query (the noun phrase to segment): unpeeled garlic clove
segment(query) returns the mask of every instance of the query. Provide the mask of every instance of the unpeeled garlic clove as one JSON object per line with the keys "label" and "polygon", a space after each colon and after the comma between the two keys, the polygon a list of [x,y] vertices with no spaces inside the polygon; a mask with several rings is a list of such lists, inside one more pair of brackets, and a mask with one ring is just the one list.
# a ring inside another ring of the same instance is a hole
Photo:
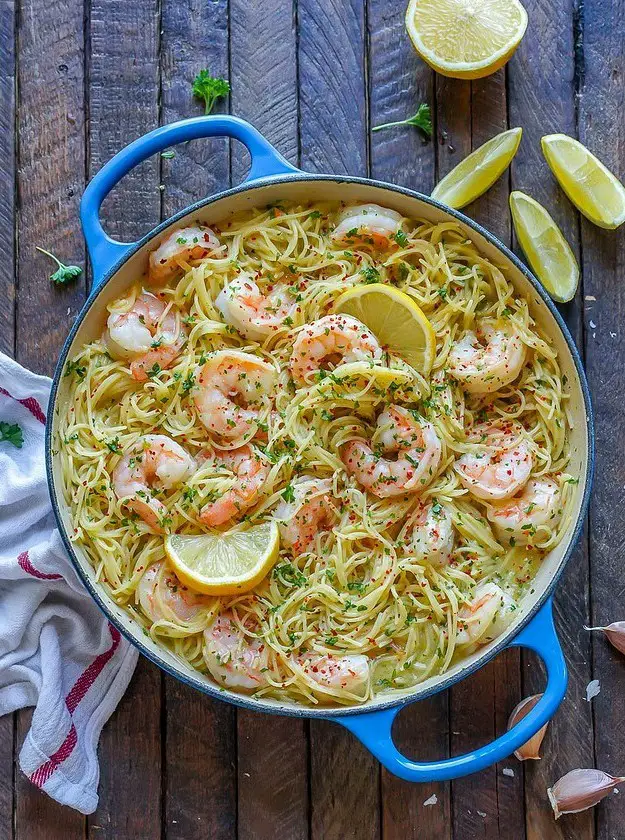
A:
{"label": "unpeeled garlic clove", "polygon": [[[541,758],[539,751],[547,729],[547,723],[543,727],[514,753],[518,760],[522,761],[531,759],[536,760]],[[526,698],[517,705],[511,714],[509,719],[507,728],[509,730],[529,713],[543,696],[542,694],[537,694]]]}
{"label": "unpeeled garlic clove", "polygon": [[577,813],[592,807],[613,791],[618,784],[625,781],[625,777],[615,777],[596,769],[577,769],[571,771],[557,781],[553,787],[546,791],[553,809],[556,821],[562,814]]}
{"label": "unpeeled garlic clove", "polygon": [[603,631],[610,642],[616,649],[625,654],[625,621],[619,621],[603,627],[585,627],[583,628],[589,631]]}

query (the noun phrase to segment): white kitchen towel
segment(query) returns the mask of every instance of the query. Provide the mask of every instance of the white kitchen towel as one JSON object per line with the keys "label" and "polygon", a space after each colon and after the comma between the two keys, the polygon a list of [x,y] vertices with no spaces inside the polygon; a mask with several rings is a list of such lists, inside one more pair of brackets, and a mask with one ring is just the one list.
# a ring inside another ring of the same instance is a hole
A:
{"label": "white kitchen towel", "polygon": [[19,765],[30,780],[53,798],[87,815],[97,809],[99,772],[97,746],[102,727],[116,707],[132,676],[139,654],[108,621],[82,585],[70,561],[56,529],[47,486],[44,458],[45,415],[50,391],[51,380],[30,372],[0,353],[0,716],[26,706],[34,706],[31,728],[20,750]]}

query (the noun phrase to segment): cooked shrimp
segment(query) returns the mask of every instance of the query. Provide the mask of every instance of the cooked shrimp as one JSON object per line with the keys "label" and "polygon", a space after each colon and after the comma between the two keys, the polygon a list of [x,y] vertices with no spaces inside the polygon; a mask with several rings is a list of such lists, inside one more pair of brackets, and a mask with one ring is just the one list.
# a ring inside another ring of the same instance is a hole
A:
{"label": "cooked shrimp", "polygon": [[209,672],[217,682],[228,688],[249,691],[257,689],[265,685],[267,681],[265,675],[268,665],[268,650],[265,644],[258,639],[248,638],[237,625],[229,613],[222,613],[204,632],[203,657]]}
{"label": "cooked shrimp", "polygon": [[456,645],[478,644],[486,644],[501,635],[513,619],[517,606],[514,599],[493,582],[482,582],[476,587],[472,600],[458,611],[458,630],[456,640]]}
{"label": "cooked shrimp", "polygon": [[[342,458],[347,470],[365,488],[381,498],[419,492],[432,481],[441,459],[442,447],[433,425],[422,418],[415,417],[411,412],[402,407],[393,405],[385,409],[377,418],[377,428],[373,440],[374,447],[361,440],[354,440],[347,443],[342,452]],[[390,456],[396,454],[396,461],[382,455]]]}
{"label": "cooked shrimp", "polygon": [[474,448],[460,457],[455,463],[454,468],[458,474],[463,485],[477,498],[488,500],[502,500],[513,496],[528,480],[533,467],[534,459],[530,445],[523,435],[523,430],[519,423],[508,423],[498,427],[487,422],[474,428],[468,439],[475,444]]}
{"label": "cooked shrimp", "polygon": [[323,688],[346,690],[356,694],[361,694],[363,689],[368,687],[370,678],[369,659],[363,655],[348,655],[337,657],[329,655],[304,655],[297,658],[297,662],[302,668],[306,676]]}
{"label": "cooked shrimp", "polygon": [[406,541],[412,553],[419,562],[424,560],[435,566],[445,566],[449,561],[454,547],[454,530],[451,517],[447,509],[438,502],[420,502],[407,523]]}
{"label": "cooked shrimp", "polygon": [[210,227],[197,225],[174,231],[149,255],[149,280],[154,283],[165,283],[183,268],[180,263],[200,259],[215,253],[220,246],[220,240]]}
{"label": "cooked shrimp", "polygon": [[181,322],[180,313],[175,307],[168,305],[153,294],[144,290],[136,299],[131,308],[125,311],[114,311],[109,315],[104,340],[114,357],[131,360],[130,369],[135,381],[146,381],[149,373],[169,368],[178,356],[186,340],[186,334]]}
{"label": "cooked shrimp", "polygon": [[180,621],[187,622],[193,620],[207,605],[208,599],[195,593],[182,584],[174,573],[167,566],[164,561],[158,561],[146,569],[139,582],[136,591],[140,605],[146,615],[153,623],[162,620]]}
{"label": "cooked shrimp", "polygon": [[290,363],[291,374],[296,383],[303,385],[310,380],[311,375],[318,372],[325,364],[335,366],[345,363],[360,361],[372,361],[381,360],[382,350],[376,338],[366,326],[351,316],[334,314],[326,316],[306,326],[298,333],[294,343]]}
{"label": "cooked shrimp", "polygon": [[328,479],[318,479],[302,476],[291,483],[292,500],[279,502],[273,517],[279,522],[282,543],[291,549],[295,555],[308,551],[314,543],[316,535],[332,528],[337,519],[337,510],[333,503],[332,492],[332,481]]}
{"label": "cooked shrimp", "polygon": [[294,314],[297,304],[284,286],[277,285],[265,294],[261,293],[258,286],[249,275],[242,274],[226,285],[218,295],[215,305],[222,315],[225,321],[235,328],[248,339],[261,341],[285,325],[285,320]]}
{"label": "cooked shrimp", "polygon": [[193,399],[200,419],[211,435],[228,442],[250,440],[257,430],[262,405],[272,392],[277,376],[275,369],[268,363],[254,355],[235,350],[220,350],[210,356],[201,370]]}
{"label": "cooked shrimp", "polygon": [[232,487],[224,492],[217,500],[207,503],[200,512],[200,520],[206,525],[211,527],[220,525],[241,514],[255,503],[258,498],[259,492],[269,476],[269,467],[248,444],[237,449],[221,452],[217,462],[231,471],[234,475],[234,483]]}
{"label": "cooked shrimp", "polygon": [[371,244],[379,248],[385,248],[389,246],[391,240],[397,233],[401,226],[403,218],[400,213],[374,204],[367,204],[347,208],[341,213],[337,225],[332,234],[332,239],[341,241],[348,244],[357,243]]}
{"label": "cooked shrimp", "polygon": [[562,513],[560,488],[556,481],[547,477],[530,479],[521,494],[502,504],[490,504],[487,515],[505,541],[525,545],[532,542],[539,529],[552,529],[558,526]]}
{"label": "cooked shrimp", "polygon": [[125,499],[125,504],[139,516],[158,533],[164,533],[168,514],[166,506],[160,501],[152,496],[152,485],[156,480],[166,489],[176,486],[189,476],[197,467],[195,459],[180,445],[165,435],[146,435],[140,439],[128,450],[124,454],[113,472],[113,487],[118,499]]}
{"label": "cooked shrimp", "polygon": [[480,323],[477,333],[469,331],[452,346],[448,358],[449,373],[463,385],[467,392],[477,394],[492,393],[513,381],[520,373],[526,357],[526,349],[519,335],[509,324],[485,320]]}

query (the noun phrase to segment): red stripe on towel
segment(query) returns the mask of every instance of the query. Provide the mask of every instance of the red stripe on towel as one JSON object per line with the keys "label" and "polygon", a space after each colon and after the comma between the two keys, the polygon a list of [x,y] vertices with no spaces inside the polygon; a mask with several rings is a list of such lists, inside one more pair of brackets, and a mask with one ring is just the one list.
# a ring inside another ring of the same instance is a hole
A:
{"label": "red stripe on towel", "polygon": [[54,573],[50,574],[41,572],[34,567],[31,562],[29,556],[28,551],[24,551],[18,556],[17,561],[21,568],[28,574],[36,578],[43,580],[57,580],[62,579],[62,575]]}
{"label": "red stripe on towel", "polygon": [[32,397],[21,399],[16,398],[5,389],[0,386],[0,393],[18,402],[28,409],[33,416],[40,422],[45,425],[46,421],[45,414],[37,401]]}
{"label": "red stripe on towel", "polygon": [[[117,650],[121,640],[121,634],[110,622],[108,626],[112,641],[109,649],[95,658],[92,663],[88,666],[75,683],[66,698],[66,705],[71,715],[78,705]],[[42,788],[55,770],[71,755],[78,741],[77,733],[73,721],[70,730],[63,743],[55,753],[30,776],[30,780],[37,786]]]}

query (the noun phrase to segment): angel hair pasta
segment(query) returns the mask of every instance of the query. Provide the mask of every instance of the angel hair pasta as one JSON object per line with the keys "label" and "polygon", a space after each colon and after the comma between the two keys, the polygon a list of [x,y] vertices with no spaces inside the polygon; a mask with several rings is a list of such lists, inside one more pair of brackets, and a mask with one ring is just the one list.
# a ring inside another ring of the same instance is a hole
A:
{"label": "angel hair pasta", "polygon": [[[210,229],[198,223],[173,233],[150,254],[148,274],[111,305],[102,338],[85,345],[66,365],[72,392],[60,426],[64,494],[73,514],[73,540],[82,547],[112,599],[131,613],[153,639],[218,684],[233,690],[307,704],[358,704],[379,693],[405,689],[433,676],[502,632],[510,622],[545,553],[556,545],[570,518],[567,399],[555,351],[502,271],[483,257],[458,225],[411,220],[380,206],[295,205],[281,202],[246,212]],[[279,523],[279,556],[264,578],[249,591],[226,595],[194,591],[180,582],[165,554],[166,535],[233,535],[272,521]],[[336,306],[341,294],[370,284],[402,291],[433,336],[429,369],[416,369],[403,357],[391,325],[384,336]]]}

